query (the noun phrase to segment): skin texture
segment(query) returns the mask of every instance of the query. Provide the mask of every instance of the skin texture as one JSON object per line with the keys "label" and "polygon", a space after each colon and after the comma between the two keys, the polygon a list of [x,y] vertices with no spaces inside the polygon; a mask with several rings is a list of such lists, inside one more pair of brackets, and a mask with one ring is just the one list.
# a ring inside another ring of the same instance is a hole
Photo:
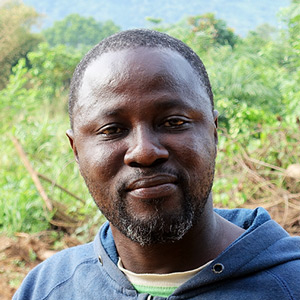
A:
{"label": "skin texture", "polygon": [[141,48],[129,49],[104,54],[89,65],[85,73],[77,104],[74,109],[73,130],[66,131],[82,175],[98,207],[110,222],[117,249],[124,266],[131,271],[162,273],[188,270],[199,266],[214,258],[244,231],[218,216],[212,210],[211,188],[213,181],[217,141],[217,112],[212,110],[210,100],[200,79],[187,61],[177,52],[165,49]]}

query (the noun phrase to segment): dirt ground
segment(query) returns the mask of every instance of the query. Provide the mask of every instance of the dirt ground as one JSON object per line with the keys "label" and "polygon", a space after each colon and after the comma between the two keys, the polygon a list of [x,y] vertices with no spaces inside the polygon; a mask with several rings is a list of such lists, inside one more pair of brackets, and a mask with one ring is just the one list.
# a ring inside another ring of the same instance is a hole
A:
{"label": "dirt ground", "polygon": [[31,235],[23,233],[16,233],[15,238],[9,238],[5,236],[0,236],[0,300],[6,300],[11,299],[13,295],[21,283],[23,279],[30,270],[38,264],[60,250],[64,248],[75,246],[81,243],[76,238],[66,235],[57,241],[57,235],[52,233],[54,231],[50,231]]}
{"label": "dirt ground", "polygon": [[[13,295],[21,283],[26,274],[35,266],[61,249],[78,245],[80,243],[77,239],[66,234],[61,236],[61,238],[57,241],[57,236],[51,232],[43,232],[31,235],[23,233],[17,233],[14,238],[9,238],[5,236],[0,236],[0,300],[6,300],[11,299]],[[288,210],[283,206],[274,206],[270,207],[266,207],[274,219],[279,223],[292,235],[300,235],[300,219],[299,210]]]}

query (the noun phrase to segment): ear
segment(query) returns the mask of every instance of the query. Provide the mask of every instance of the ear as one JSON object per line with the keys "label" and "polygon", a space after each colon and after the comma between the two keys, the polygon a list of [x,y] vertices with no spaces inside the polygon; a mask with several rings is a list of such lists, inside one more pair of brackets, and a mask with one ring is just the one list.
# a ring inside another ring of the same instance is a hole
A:
{"label": "ear", "polygon": [[78,164],[78,154],[74,139],[74,134],[72,129],[68,129],[66,132],[66,134],[69,140],[71,148],[72,148],[75,158],[75,159]]}
{"label": "ear", "polygon": [[213,115],[215,126],[215,141],[217,145],[218,143],[218,135],[217,131],[218,125],[218,118],[219,114],[217,110],[213,110]]}

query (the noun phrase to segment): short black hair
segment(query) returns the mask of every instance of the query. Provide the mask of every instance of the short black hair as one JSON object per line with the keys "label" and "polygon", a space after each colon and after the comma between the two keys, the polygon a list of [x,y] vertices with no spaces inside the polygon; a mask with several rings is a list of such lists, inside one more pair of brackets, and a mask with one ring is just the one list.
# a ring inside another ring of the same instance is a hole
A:
{"label": "short black hair", "polygon": [[209,79],[204,65],[201,60],[195,52],[183,42],[164,33],[147,29],[134,29],[120,32],[106,38],[101,41],[85,55],[76,68],[71,81],[69,97],[69,112],[71,127],[73,127],[73,112],[74,106],[78,98],[78,93],[81,87],[85,71],[91,63],[104,53],[117,51],[125,49],[129,49],[141,47],[158,48],[166,48],[177,52],[183,56],[190,64],[199,76],[200,79],[204,85],[210,99],[212,105],[212,109],[214,108],[213,95]]}

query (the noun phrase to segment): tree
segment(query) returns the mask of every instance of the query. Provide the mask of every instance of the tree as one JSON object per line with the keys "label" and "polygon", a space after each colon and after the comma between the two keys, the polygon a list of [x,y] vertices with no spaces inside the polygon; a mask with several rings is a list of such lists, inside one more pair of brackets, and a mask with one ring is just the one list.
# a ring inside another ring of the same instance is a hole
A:
{"label": "tree", "polygon": [[17,63],[20,58],[25,57],[28,52],[33,50],[42,39],[39,34],[34,34],[30,31],[32,26],[33,25],[37,24],[39,16],[37,12],[32,8],[25,5],[20,1],[16,0],[8,0],[3,2],[0,8],[0,68],[1,72],[0,81],[0,89],[4,87],[11,72],[11,68]]}
{"label": "tree", "polygon": [[299,60],[300,52],[300,0],[293,0],[290,6],[282,10],[281,17],[284,23],[285,27],[284,36],[285,40],[284,46],[286,50],[286,67],[289,72],[289,79],[283,87],[283,91],[285,98],[285,103],[287,112],[293,114],[299,121],[300,109],[299,102],[300,92],[299,88],[300,76],[300,58]]}
{"label": "tree", "polygon": [[68,90],[71,78],[75,68],[82,56],[82,54],[79,50],[62,45],[58,45],[54,47],[50,47],[47,43],[41,43],[36,51],[28,53],[28,60],[30,67],[27,75],[31,80],[31,85],[43,90],[44,98],[48,98],[53,103],[56,99],[61,99]]}
{"label": "tree", "polygon": [[257,38],[258,38],[265,40],[267,42],[273,39],[277,32],[275,27],[270,25],[270,24],[265,23],[258,26],[255,31],[251,31],[250,33],[251,33]]}
{"label": "tree", "polygon": [[62,20],[54,23],[53,27],[47,29],[43,31],[43,33],[46,39],[51,46],[62,44],[73,47],[77,48],[84,45],[87,46],[92,46],[96,44],[101,40],[110,35],[119,31],[120,31],[120,27],[116,25],[113,21],[109,20],[103,23],[102,22],[98,22],[92,17],[83,17],[77,14],[71,14]]}
{"label": "tree", "polygon": [[220,19],[216,19],[214,13],[207,13],[205,14],[187,18],[188,23],[192,26],[192,31],[196,33],[198,32],[202,32],[211,37],[213,44],[226,45],[230,45],[232,48],[236,44],[238,40],[238,36],[234,34],[233,29],[227,27],[226,21]]}
{"label": "tree", "polygon": [[201,56],[206,53],[209,49],[226,45],[229,45],[232,49],[240,39],[234,32],[233,29],[227,27],[226,22],[220,19],[216,19],[214,13],[208,13],[203,15],[191,16],[182,20],[175,24],[165,26],[161,24],[161,19],[148,18],[147,20],[151,22],[154,26],[156,30],[168,33],[170,35],[181,40],[192,48],[196,52]]}
{"label": "tree", "polygon": [[291,60],[296,66],[300,67],[299,57],[300,51],[300,0],[294,0],[291,5],[287,8],[283,10],[282,15],[284,23],[287,25],[287,29],[288,39],[291,49]]}

